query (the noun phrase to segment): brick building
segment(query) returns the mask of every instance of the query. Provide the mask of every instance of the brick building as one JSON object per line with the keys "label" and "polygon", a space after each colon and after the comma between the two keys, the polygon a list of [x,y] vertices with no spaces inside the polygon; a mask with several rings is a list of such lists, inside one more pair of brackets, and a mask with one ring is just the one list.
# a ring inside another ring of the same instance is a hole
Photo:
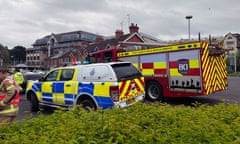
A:
{"label": "brick building", "polygon": [[127,48],[132,50],[136,50],[138,49],[155,47],[165,45],[167,44],[154,37],[144,33],[140,32],[139,29],[138,25],[132,23],[129,27],[129,33],[125,34],[124,33],[122,30],[116,30],[115,32],[115,36],[112,37],[105,40],[104,41],[89,45],[86,49],[89,51],[87,52],[93,52],[97,50],[100,50],[110,48],[118,47]]}
{"label": "brick building", "polygon": [[[57,34],[51,33],[53,34],[45,36],[42,38],[38,39],[34,42],[33,47],[26,50],[26,61],[27,65],[32,66],[30,67],[34,66],[37,68],[48,68],[46,69],[60,65],[62,62],[67,61],[74,59],[73,55],[74,56],[77,56],[75,51],[83,51],[82,49],[86,47],[91,43],[95,43],[98,37],[103,37],[98,35],[87,32],[81,31],[75,31],[73,32],[63,33]],[[80,55],[80,52],[76,53]]]}
{"label": "brick building", "polygon": [[49,69],[53,67],[57,67],[63,64],[74,62],[81,61],[86,57],[89,52],[92,52],[97,50],[110,48],[115,47],[121,47],[131,49],[135,49],[155,47],[165,45],[165,43],[150,35],[140,32],[139,31],[139,27],[135,24],[131,24],[129,27],[129,33],[125,34],[122,30],[116,30],[115,35],[107,38],[102,36],[89,33],[81,31],[72,32],[59,34],[54,34],[48,35],[40,39],[36,40],[34,44],[33,43],[33,48],[27,49],[26,56],[27,65],[33,65],[37,67],[43,67]]}

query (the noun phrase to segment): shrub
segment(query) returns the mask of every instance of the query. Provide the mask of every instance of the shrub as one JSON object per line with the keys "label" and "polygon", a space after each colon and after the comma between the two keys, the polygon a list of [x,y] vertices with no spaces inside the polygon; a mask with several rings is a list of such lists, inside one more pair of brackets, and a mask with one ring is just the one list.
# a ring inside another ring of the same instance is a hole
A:
{"label": "shrub", "polygon": [[1,125],[0,130],[0,143],[42,143],[56,143],[60,144],[71,143],[92,143],[90,144],[99,143],[136,143],[140,144],[151,143],[219,143],[240,143],[240,116],[239,105],[235,104],[229,105],[224,104],[224,103],[212,106],[200,105],[194,107],[179,105],[181,106],[172,106],[168,104],[158,103],[150,103],[152,104],[140,103],[124,109],[119,109],[115,108],[106,110],[96,110],[98,111],[87,113],[77,106],[74,110],[68,111],[64,111],[58,110],[48,116],[41,115],[36,118],[27,119],[8,125]]}

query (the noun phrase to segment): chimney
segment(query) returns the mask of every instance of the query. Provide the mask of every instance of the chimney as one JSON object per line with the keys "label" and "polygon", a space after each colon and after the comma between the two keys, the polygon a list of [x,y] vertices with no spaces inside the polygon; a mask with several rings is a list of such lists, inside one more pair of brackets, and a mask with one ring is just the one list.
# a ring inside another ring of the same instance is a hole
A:
{"label": "chimney", "polygon": [[123,31],[121,30],[116,30],[115,35],[116,38],[120,38],[119,37],[124,35]]}
{"label": "chimney", "polygon": [[135,33],[135,32],[138,33],[139,27],[138,28],[137,23],[135,26],[132,22],[130,27],[129,25],[129,28],[130,34]]}

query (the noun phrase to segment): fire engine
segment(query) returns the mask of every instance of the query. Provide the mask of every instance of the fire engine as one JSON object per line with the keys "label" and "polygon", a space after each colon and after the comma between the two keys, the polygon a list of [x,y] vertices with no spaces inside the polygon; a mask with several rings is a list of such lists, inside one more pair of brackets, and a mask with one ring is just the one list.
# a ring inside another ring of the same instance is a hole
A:
{"label": "fire engine", "polygon": [[215,92],[220,91],[227,89],[228,84],[227,79],[227,75],[225,57],[224,50],[218,47],[210,45],[208,42],[198,41],[197,42],[183,43],[152,48],[144,49],[132,50],[128,50],[124,48],[119,47],[100,50],[90,53],[87,58],[91,63],[111,61],[129,61],[133,63],[138,69],[140,69],[145,79],[145,85],[146,97],[150,100],[164,100],[165,98],[176,97],[199,96],[209,95]]}

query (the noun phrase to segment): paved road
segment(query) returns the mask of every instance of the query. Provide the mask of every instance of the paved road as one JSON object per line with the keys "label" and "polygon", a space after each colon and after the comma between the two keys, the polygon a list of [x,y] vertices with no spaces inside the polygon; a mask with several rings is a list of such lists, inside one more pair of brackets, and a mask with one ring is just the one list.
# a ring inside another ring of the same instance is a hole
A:
{"label": "paved road", "polygon": [[[182,105],[180,104],[188,105],[192,105],[192,103],[196,103],[194,102],[205,104],[212,105],[220,103],[224,101],[228,103],[239,103],[240,105],[240,77],[229,77],[228,79],[229,85],[227,90],[222,92],[218,92],[214,94],[207,96],[192,97],[180,98],[168,99],[167,103],[174,105]],[[30,112],[30,103],[27,101],[26,100],[24,96],[22,94],[21,98],[20,111],[17,117],[17,121],[18,120],[25,118],[30,119],[28,118],[34,117],[41,113],[42,114],[47,115],[53,112],[53,110],[44,110],[40,112],[36,113]]]}

